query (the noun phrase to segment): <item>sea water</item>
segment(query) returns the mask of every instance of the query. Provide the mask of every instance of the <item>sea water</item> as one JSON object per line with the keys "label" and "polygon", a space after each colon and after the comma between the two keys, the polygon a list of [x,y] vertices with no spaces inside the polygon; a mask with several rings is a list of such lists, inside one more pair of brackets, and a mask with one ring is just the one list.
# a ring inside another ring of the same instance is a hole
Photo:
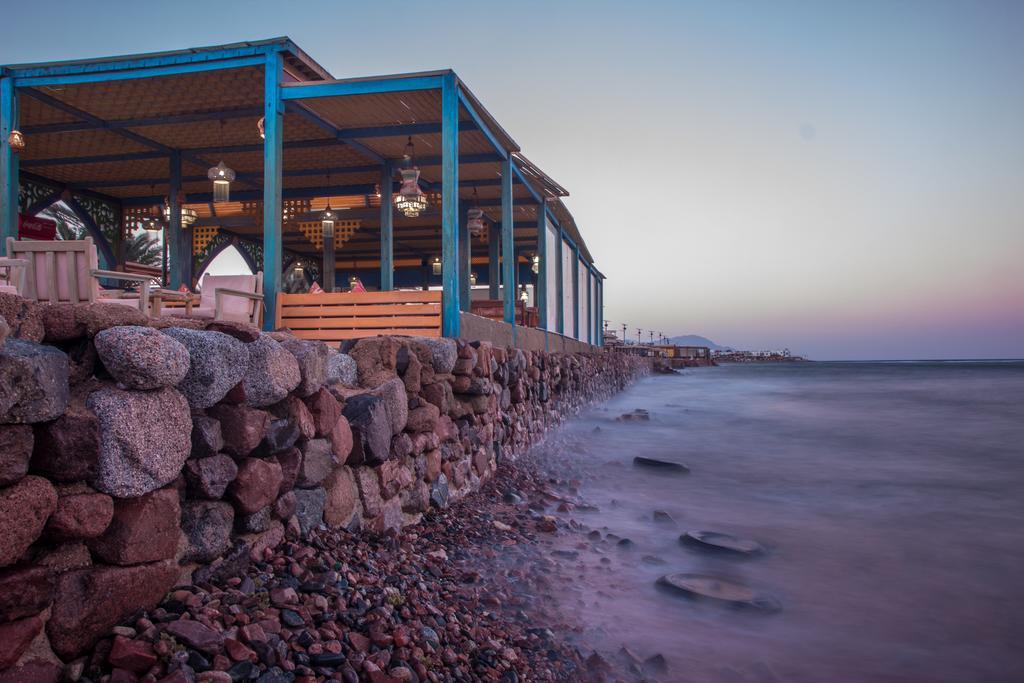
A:
{"label": "sea water", "polygon": [[[580,553],[564,565],[566,586],[556,594],[566,615],[585,625],[579,641],[612,657],[623,645],[640,658],[663,653],[671,666],[661,681],[1024,681],[1024,362],[922,362],[918,363],[803,363],[722,366],[648,378],[570,423],[539,451],[551,471],[579,479],[578,500],[593,505],[561,513],[584,528],[552,541],[552,548]],[[659,576],[676,571],[726,576],[778,601],[782,609],[773,615],[678,597],[655,587]],[[711,554],[681,544],[678,537],[686,530],[712,530],[752,539],[768,548],[763,556],[747,559]],[[685,463],[691,473],[674,475],[633,466],[635,455]],[[650,421],[619,421],[616,417],[636,409],[649,410]],[[669,513],[674,522],[654,521],[655,509]],[[602,541],[586,539],[590,530],[601,531]]]}

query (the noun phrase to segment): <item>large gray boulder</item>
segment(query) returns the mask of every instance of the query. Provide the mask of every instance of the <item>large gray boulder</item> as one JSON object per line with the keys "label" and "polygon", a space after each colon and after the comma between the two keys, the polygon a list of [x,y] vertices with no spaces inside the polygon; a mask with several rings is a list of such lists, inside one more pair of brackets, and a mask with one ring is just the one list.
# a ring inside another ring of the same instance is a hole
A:
{"label": "large gray boulder", "polygon": [[91,485],[98,490],[116,497],[136,497],[166,485],[178,476],[190,453],[192,424],[188,403],[182,394],[171,388],[148,392],[127,391],[110,386],[91,393],[85,403],[99,421],[99,458]]}
{"label": "large gray boulder", "polygon": [[357,365],[354,359],[346,353],[335,352],[330,354],[327,366],[327,381],[336,381],[347,387],[354,387],[358,385],[358,376]]}
{"label": "large gray boulder", "polygon": [[184,379],[190,368],[190,353],[183,344],[153,328],[133,326],[115,326],[99,332],[94,339],[96,350],[104,366],[116,380],[127,388],[145,390],[177,385]]}
{"label": "large gray boulder", "polygon": [[64,413],[69,399],[69,363],[67,355],[55,348],[17,339],[8,339],[0,349],[0,423],[36,423],[54,419]]}
{"label": "large gray boulder", "polygon": [[296,391],[301,396],[309,396],[318,390],[326,381],[329,352],[328,346],[324,342],[317,340],[304,340],[292,338],[280,342],[282,347],[294,356],[298,364],[301,379]]}
{"label": "large gray boulder", "polygon": [[408,402],[409,401],[404,382],[399,378],[395,377],[383,383],[371,390],[369,394],[381,398],[384,402],[391,427],[391,435],[398,435],[404,430],[407,424],[409,415]]}
{"label": "large gray boulder", "polygon": [[324,488],[316,488],[312,489],[296,489],[294,492],[296,500],[296,513],[302,533],[306,534],[323,523],[324,508],[326,499],[326,494]]}
{"label": "large gray boulder", "polygon": [[442,374],[451,373],[455,365],[458,355],[458,348],[454,339],[446,338],[439,338],[418,337],[412,340],[413,347],[424,352],[435,372]]}
{"label": "large gray boulder", "polygon": [[272,405],[284,399],[289,393],[297,388],[302,380],[299,364],[295,357],[278,342],[268,335],[262,333],[258,340],[248,345],[249,353],[249,362],[242,381],[247,404],[254,407],[264,407]]}
{"label": "large gray boulder", "polygon": [[212,406],[224,398],[231,389],[241,381],[249,365],[249,345],[221,332],[193,330],[179,327],[164,328],[162,333],[183,344],[191,357],[189,370],[177,386],[192,408],[204,409]]}

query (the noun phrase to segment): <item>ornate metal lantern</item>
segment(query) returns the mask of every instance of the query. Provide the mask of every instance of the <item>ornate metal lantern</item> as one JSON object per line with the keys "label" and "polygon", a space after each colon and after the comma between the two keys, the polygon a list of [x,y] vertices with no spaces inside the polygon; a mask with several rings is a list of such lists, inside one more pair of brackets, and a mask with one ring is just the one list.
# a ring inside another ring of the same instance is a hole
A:
{"label": "ornate metal lantern", "polygon": [[14,153],[18,154],[24,150],[26,146],[24,136],[18,129],[12,129],[8,138],[8,143]]}
{"label": "ornate metal lantern", "polygon": [[477,276],[475,272],[471,272],[470,275],[470,285],[472,286],[476,286],[477,282]]}
{"label": "ornate metal lantern", "polygon": [[208,177],[213,183],[213,199],[214,203],[223,203],[229,201],[230,193],[230,183],[234,181],[236,177],[235,171],[225,165],[223,161],[220,161],[217,166],[211,167],[208,171]]}
{"label": "ornate metal lantern", "polygon": [[[196,210],[185,206],[179,196],[179,203],[181,219],[181,227],[184,229],[192,225],[198,219],[198,214]],[[171,212],[169,202],[169,200],[165,200],[163,211],[163,215],[165,223],[170,224],[170,216]]]}
{"label": "ornate metal lantern", "polygon": [[293,271],[296,275],[300,276],[304,276],[304,267],[301,262],[294,265]]}
{"label": "ornate metal lantern", "polygon": [[156,236],[163,228],[162,222],[158,216],[152,214],[145,217],[141,222],[141,226],[148,234]]}
{"label": "ornate metal lantern", "polygon": [[394,199],[395,207],[407,217],[414,218],[420,215],[428,206],[427,198],[421,190],[418,183],[420,172],[414,163],[414,147],[410,136],[407,143],[403,159],[405,167],[400,170],[402,178],[399,192]]}
{"label": "ornate metal lantern", "polygon": [[473,191],[474,206],[467,210],[467,228],[471,236],[478,238],[483,236],[486,230],[486,227],[483,220],[484,212],[479,208],[478,203],[477,191],[475,187]]}
{"label": "ornate metal lantern", "polygon": [[333,238],[334,234],[336,215],[328,203],[327,206],[321,215],[321,224],[323,235],[326,239],[328,237]]}
{"label": "ornate metal lantern", "polygon": [[435,256],[431,262],[432,273],[435,275],[442,275],[442,262],[440,256]]}

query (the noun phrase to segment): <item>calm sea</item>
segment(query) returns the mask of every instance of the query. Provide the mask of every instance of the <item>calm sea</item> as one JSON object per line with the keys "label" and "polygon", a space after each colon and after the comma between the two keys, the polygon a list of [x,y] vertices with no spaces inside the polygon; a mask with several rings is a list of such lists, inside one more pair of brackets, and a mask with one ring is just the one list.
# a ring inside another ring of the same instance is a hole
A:
{"label": "calm sea", "polygon": [[[548,464],[581,480],[579,494],[599,510],[562,513],[585,525],[580,533],[554,542],[579,551],[579,558],[564,562],[571,579],[561,598],[563,609],[588,624],[581,640],[613,653],[623,644],[642,657],[662,652],[672,665],[665,681],[1024,681],[1024,362],[921,362],[917,363],[823,363],[724,366],[647,379],[566,427],[541,450]],[[668,572],[702,572],[730,577],[780,601],[781,613],[763,615],[675,597],[655,588],[655,579]],[[763,558],[736,560],[683,547],[677,539],[684,530],[715,530],[753,539],[769,548]],[[633,467],[636,455],[668,459],[691,467],[689,475],[671,476]],[[632,549],[585,540],[592,529],[633,540]],[[638,407],[650,411],[650,423],[622,423],[613,418]],[[654,510],[668,511],[676,523],[654,522]]]}

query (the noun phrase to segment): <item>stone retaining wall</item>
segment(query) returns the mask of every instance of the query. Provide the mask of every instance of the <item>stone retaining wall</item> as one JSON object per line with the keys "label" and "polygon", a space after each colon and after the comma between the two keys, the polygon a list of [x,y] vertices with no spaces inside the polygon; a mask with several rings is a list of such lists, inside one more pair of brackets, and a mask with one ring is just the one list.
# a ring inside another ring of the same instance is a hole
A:
{"label": "stone retaining wall", "polygon": [[40,305],[0,293],[0,681],[55,680],[64,668],[81,671],[83,652],[139,609],[151,609],[176,584],[208,581],[267,553],[287,536],[295,537],[320,524],[381,532],[415,522],[431,506],[445,507],[493,475],[498,459],[522,452],[550,428],[588,403],[609,396],[649,369],[646,360],[618,354],[547,354],[444,339],[378,337],[349,344],[339,354],[320,342],[301,341],[284,332],[263,333],[246,324],[146,320],[137,310],[112,304]]}

